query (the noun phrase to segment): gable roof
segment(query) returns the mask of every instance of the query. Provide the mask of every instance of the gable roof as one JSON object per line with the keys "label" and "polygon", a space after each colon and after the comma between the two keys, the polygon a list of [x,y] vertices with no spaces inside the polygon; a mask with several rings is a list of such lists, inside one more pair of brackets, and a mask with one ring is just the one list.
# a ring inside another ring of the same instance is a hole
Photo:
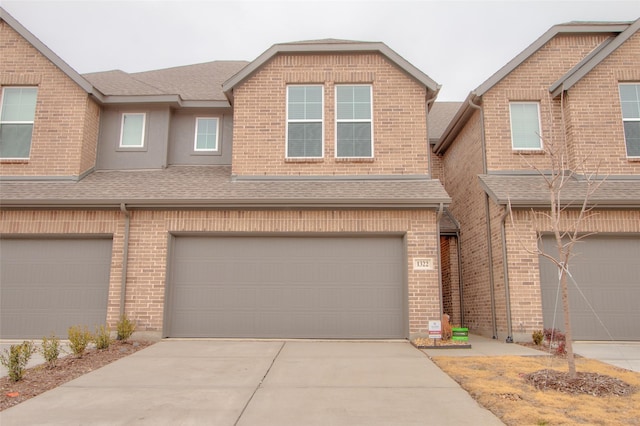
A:
{"label": "gable roof", "polygon": [[640,29],[640,19],[638,19],[616,37],[612,37],[605,41],[580,62],[577,64],[562,77],[551,86],[549,90],[554,98],[558,96],[564,91],[568,90],[606,58]]}
{"label": "gable roof", "polygon": [[0,21],[4,21],[8,25],[58,68],[86,92],[100,99],[102,94],[98,92],[94,86],[70,66],[42,42],[34,35],[29,31],[4,9],[0,6]]}
{"label": "gable roof", "polygon": [[474,110],[472,105],[480,105],[484,94],[492,88],[552,39],[560,34],[579,34],[610,33],[611,37],[602,43],[549,88],[549,91],[555,94],[559,87],[569,87],[578,81],[639,29],[640,25],[640,19],[633,22],[571,22],[553,26],[524,50],[501,68],[474,90],[471,91],[456,114],[447,127],[433,149],[438,154],[445,152],[473,114]]}
{"label": "gable roof", "polygon": [[437,94],[441,86],[425,74],[383,43],[379,42],[368,42],[332,39],[314,40],[276,44],[271,47],[224,83],[222,87],[223,91],[230,100],[233,98],[233,88],[241,83],[252,75],[273,57],[279,54],[288,53],[346,53],[377,52],[381,54],[432,92],[432,97]]}

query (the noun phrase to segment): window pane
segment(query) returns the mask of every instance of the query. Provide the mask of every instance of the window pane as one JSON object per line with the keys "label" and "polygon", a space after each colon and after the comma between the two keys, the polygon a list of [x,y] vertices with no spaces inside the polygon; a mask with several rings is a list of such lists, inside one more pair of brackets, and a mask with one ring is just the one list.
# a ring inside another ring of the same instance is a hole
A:
{"label": "window pane", "polygon": [[322,86],[288,86],[288,120],[318,120],[322,119]]}
{"label": "window pane", "polygon": [[538,104],[534,103],[514,103],[510,105],[511,121],[512,141],[514,149],[537,149],[541,148],[539,117],[538,112]]}
{"label": "window pane", "polygon": [[620,90],[620,95],[622,111],[624,119],[640,118],[640,85],[626,84],[622,84],[619,86]]}
{"label": "window pane", "polygon": [[31,143],[33,124],[2,124],[0,127],[0,158],[29,158],[30,152],[30,145]]}
{"label": "window pane", "polygon": [[320,157],[322,154],[322,123],[289,123],[288,128],[288,157]]}
{"label": "window pane", "polygon": [[2,105],[2,111],[0,115],[0,121],[20,121],[33,122],[34,120],[37,94],[37,88],[27,87],[21,88],[6,88],[3,90]]}
{"label": "window pane", "polygon": [[624,123],[624,128],[627,151],[627,156],[632,157],[640,157],[640,121],[628,121]]}
{"label": "window pane", "polygon": [[198,150],[211,150],[209,151],[217,150],[217,124],[218,120],[215,118],[198,118],[196,128],[196,142],[195,149]]}
{"label": "window pane", "polygon": [[370,86],[337,86],[337,119],[342,120],[367,120],[371,119],[371,90]]}
{"label": "window pane", "polygon": [[143,146],[144,121],[145,115],[143,114],[124,114],[123,119],[123,124],[121,146],[128,147],[139,147]]}
{"label": "window pane", "polygon": [[371,123],[338,123],[337,128],[337,153],[338,157],[372,157]]}

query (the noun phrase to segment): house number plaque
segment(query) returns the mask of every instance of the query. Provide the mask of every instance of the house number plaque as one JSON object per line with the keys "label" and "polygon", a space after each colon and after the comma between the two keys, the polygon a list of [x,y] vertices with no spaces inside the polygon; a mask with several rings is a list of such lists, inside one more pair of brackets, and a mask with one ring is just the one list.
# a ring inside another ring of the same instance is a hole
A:
{"label": "house number plaque", "polygon": [[434,262],[433,258],[414,258],[413,261],[413,271],[430,270],[434,270]]}

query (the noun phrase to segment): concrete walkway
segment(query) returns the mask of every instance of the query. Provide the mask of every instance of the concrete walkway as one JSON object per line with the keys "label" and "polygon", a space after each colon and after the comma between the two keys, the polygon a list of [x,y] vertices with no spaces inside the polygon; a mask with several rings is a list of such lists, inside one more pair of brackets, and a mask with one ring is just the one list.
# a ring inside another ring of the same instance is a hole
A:
{"label": "concrete walkway", "polygon": [[337,425],[501,425],[500,420],[479,405],[449,377],[434,365],[422,352],[405,342],[247,341],[165,340],[145,349],[0,413],[1,426],[22,425],[131,425]]}
{"label": "concrete walkway", "polygon": [[637,372],[640,372],[640,342],[593,342],[577,341],[573,343],[574,352],[579,355],[588,358],[596,359],[615,366]]}
{"label": "concrete walkway", "polygon": [[545,352],[529,348],[518,344],[505,342],[476,335],[469,335],[469,342],[471,345],[471,349],[423,349],[424,352],[430,356],[448,356],[457,357],[480,356],[506,356],[510,355],[519,356],[542,356],[547,355]]}

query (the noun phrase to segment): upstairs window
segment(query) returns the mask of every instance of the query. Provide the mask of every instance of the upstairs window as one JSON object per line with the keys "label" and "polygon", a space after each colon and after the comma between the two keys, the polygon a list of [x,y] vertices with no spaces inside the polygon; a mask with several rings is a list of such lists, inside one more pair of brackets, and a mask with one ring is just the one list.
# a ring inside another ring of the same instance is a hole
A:
{"label": "upstairs window", "polygon": [[291,158],[321,158],[323,154],[323,86],[315,85],[304,86],[300,85],[287,86],[287,150],[286,157]]}
{"label": "upstairs window", "polygon": [[146,114],[142,113],[123,113],[122,120],[120,144],[120,148],[140,148],[144,147],[145,128]]}
{"label": "upstairs window", "polygon": [[620,84],[619,88],[626,146],[627,157],[640,158],[640,84]]}
{"label": "upstairs window", "polygon": [[30,151],[36,106],[37,88],[33,87],[5,87],[2,91],[2,96],[0,100],[0,158],[7,159],[28,159],[30,155]]}
{"label": "upstairs window", "polygon": [[373,157],[372,112],[372,91],[370,85],[337,85],[336,90],[336,157],[345,157],[368,158]]}
{"label": "upstairs window", "polygon": [[196,127],[194,149],[197,152],[210,152],[218,150],[218,118],[204,117],[198,117],[196,120]]}
{"label": "upstairs window", "polygon": [[539,103],[535,102],[512,102],[510,105],[510,117],[511,125],[512,147],[515,150],[542,150],[542,145],[540,123]]}

